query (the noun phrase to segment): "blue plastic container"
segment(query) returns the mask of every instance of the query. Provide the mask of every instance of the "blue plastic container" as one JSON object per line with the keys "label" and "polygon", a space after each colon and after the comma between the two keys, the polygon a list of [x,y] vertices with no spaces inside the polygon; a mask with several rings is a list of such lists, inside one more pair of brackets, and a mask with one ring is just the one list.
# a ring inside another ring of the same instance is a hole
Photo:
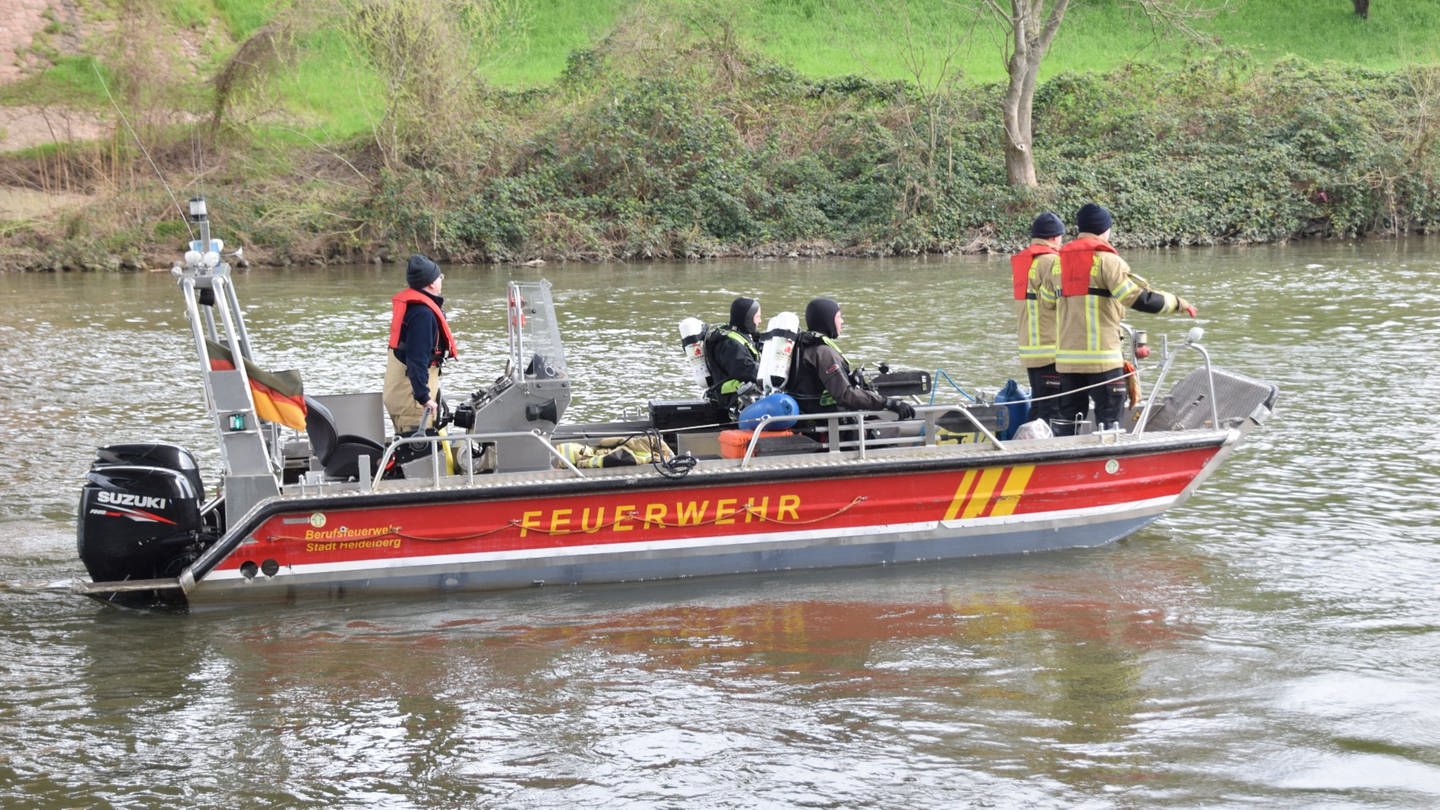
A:
{"label": "blue plastic container", "polygon": [[782,418],[797,416],[800,412],[798,404],[793,397],[782,392],[777,392],[762,398],[743,409],[740,414],[739,427],[744,430],[754,430],[765,416],[775,417],[766,426],[768,430],[785,430],[794,426],[795,422],[794,418]]}
{"label": "blue plastic container", "polygon": [[1015,380],[1011,379],[995,396],[995,405],[1000,406],[997,410],[997,436],[1002,440],[1010,439],[1018,428],[1027,421],[1030,407],[1028,390],[1021,388]]}

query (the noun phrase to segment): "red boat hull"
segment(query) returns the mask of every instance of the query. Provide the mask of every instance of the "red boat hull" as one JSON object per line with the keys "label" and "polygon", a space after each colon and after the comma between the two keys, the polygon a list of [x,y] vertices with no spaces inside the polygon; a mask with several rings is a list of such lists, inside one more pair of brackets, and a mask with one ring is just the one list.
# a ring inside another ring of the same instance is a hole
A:
{"label": "red boat hull", "polygon": [[1180,501],[1226,453],[1232,442],[1219,432],[1209,444],[1148,452],[1093,452],[1078,458],[917,469],[836,466],[758,474],[735,481],[697,475],[684,479],[618,477],[602,488],[565,493],[564,481],[535,497],[469,488],[429,493],[424,501],[376,496],[332,498],[329,503],[297,503],[264,519],[187,590],[190,603],[336,597],[356,590],[403,591],[478,589],[678,577],[792,568],[877,564],[1105,544],[1134,531]]}

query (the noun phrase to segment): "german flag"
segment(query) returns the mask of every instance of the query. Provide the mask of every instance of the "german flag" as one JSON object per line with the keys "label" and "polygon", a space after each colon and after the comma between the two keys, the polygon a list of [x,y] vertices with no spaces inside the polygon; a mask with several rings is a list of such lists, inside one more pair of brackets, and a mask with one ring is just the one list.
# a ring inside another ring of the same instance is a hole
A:
{"label": "german flag", "polygon": [[[260,369],[247,359],[244,364],[257,414],[261,419],[286,426],[299,431],[305,430],[307,411],[303,396],[303,388],[299,372],[291,370],[276,372],[268,372]],[[216,342],[206,340],[211,370],[220,371],[235,370],[233,358],[228,348]]]}

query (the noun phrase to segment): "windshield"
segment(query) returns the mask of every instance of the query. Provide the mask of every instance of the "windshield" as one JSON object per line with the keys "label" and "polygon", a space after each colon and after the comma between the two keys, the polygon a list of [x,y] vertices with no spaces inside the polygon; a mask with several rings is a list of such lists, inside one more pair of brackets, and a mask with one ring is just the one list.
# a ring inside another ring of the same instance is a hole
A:
{"label": "windshield", "polygon": [[508,302],[511,358],[517,381],[523,377],[547,379],[566,377],[566,363],[548,281],[512,282],[509,289]]}

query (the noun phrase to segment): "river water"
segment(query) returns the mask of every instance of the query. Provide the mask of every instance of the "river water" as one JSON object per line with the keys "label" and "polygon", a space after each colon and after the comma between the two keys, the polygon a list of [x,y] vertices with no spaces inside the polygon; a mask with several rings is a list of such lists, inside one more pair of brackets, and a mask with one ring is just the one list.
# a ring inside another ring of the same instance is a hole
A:
{"label": "river water", "polygon": [[[0,702],[0,805],[19,807],[835,807],[1433,806],[1440,802],[1440,476],[1439,470],[1440,243],[1410,240],[1131,254],[1136,271],[1195,302],[1218,364],[1280,384],[1280,408],[1186,506],[1110,548],[918,566],[735,578],[176,615],[120,612],[68,593],[63,582],[78,575],[73,524],[79,484],[96,444],[163,437],[191,447],[210,470],[216,459],[178,296],[169,275],[0,275]],[[510,277],[552,281],[577,391],[569,416],[583,420],[690,393],[674,324],[686,314],[719,321],[735,294],[758,295],[767,317],[823,293],[843,301],[852,360],[945,371],[962,387],[993,389],[1015,374],[1007,266],[1000,257],[877,261],[790,261],[526,268],[446,267],[446,289],[463,356],[446,379],[453,394],[490,382],[504,363],[503,288]],[[389,295],[402,275],[394,266],[242,272],[237,281],[262,366],[299,369],[316,394],[379,388]],[[1132,322],[1179,339],[1189,320],[1138,314]]]}

